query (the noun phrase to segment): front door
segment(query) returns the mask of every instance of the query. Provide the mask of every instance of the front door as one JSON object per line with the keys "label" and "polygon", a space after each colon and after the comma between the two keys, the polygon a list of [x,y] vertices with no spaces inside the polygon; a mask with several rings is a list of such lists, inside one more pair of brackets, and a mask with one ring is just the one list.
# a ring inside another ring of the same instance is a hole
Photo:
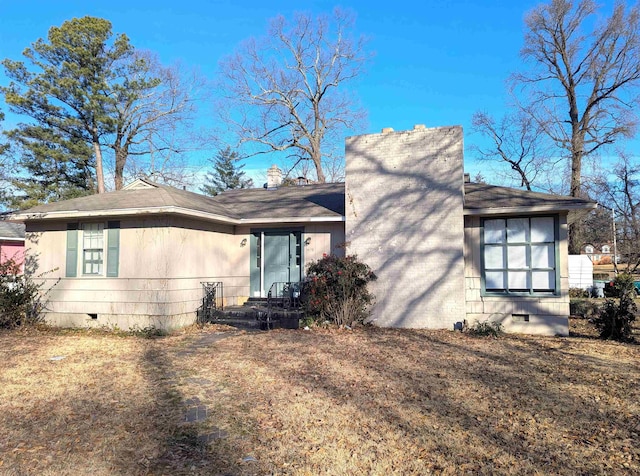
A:
{"label": "front door", "polygon": [[274,282],[287,282],[291,281],[290,270],[291,259],[290,252],[290,233],[264,234],[264,292],[267,293]]}
{"label": "front door", "polygon": [[264,231],[252,232],[251,265],[251,287],[253,296],[266,296],[274,282],[284,283],[289,282],[299,282],[301,278],[302,259],[301,254],[301,238],[303,234],[299,231],[279,230],[277,231]]}

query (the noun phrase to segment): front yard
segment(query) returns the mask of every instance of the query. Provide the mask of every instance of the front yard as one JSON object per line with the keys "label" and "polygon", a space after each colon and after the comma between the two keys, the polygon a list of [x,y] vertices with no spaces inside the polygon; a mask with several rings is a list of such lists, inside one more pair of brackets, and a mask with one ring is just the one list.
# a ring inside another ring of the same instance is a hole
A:
{"label": "front yard", "polygon": [[12,475],[115,474],[430,474],[603,474],[640,472],[640,347],[586,338],[552,338],[509,336],[498,339],[473,338],[459,333],[370,329],[217,333],[222,329],[216,327],[152,340],[87,332],[39,331],[0,333],[0,473]]}

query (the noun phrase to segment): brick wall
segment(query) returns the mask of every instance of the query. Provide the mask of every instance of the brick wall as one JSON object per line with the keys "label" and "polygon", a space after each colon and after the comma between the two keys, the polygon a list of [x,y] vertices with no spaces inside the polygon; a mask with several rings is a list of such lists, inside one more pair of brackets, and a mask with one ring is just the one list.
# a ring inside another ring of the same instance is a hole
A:
{"label": "brick wall", "polygon": [[415,130],[355,136],[346,139],[346,236],[349,254],[356,254],[375,271],[379,278],[372,288],[377,300],[372,317],[376,325],[388,327],[426,328],[453,328],[454,323],[463,321],[465,314],[465,289],[463,248],[464,238],[463,197],[463,136],[461,127],[425,128],[417,125]]}

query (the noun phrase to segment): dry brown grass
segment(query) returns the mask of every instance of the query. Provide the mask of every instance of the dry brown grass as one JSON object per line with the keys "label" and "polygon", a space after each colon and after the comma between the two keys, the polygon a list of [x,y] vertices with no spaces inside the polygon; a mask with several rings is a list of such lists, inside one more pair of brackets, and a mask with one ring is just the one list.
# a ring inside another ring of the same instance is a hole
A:
{"label": "dry brown grass", "polygon": [[[154,340],[109,335],[50,332],[0,333],[0,474],[299,474],[607,474],[640,472],[638,437],[640,430],[640,347],[586,338],[550,338],[511,336],[499,339],[473,338],[459,333],[368,329],[351,330],[275,331],[267,333],[235,333],[208,346],[195,345],[217,330],[187,333]],[[184,400],[196,397],[209,409],[208,419],[198,424],[183,424]],[[217,430],[223,429],[227,436],[207,444],[198,443],[197,435]],[[50,361],[52,356],[65,356],[64,360]]]}

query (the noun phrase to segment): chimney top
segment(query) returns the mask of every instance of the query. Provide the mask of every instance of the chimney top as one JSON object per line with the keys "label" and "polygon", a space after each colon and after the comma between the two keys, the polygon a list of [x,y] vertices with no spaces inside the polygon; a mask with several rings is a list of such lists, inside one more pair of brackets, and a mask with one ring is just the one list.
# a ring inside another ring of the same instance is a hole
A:
{"label": "chimney top", "polygon": [[267,174],[267,189],[275,189],[279,187],[282,183],[282,171],[274,164],[268,169]]}
{"label": "chimney top", "polygon": [[464,183],[469,183],[471,182],[470,175],[469,173],[464,173]]}
{"label": "chimney top", "polygon": [[414,130],[422,130],[426,129],[426,126],[423,124],[417,124],[415,125],[414,126]]}
{"label": "chimney top", "polygon": [[395,131],[394,130],[394,129],[390,127],[386,127],[381,130],[382,134],[387,134]]}

